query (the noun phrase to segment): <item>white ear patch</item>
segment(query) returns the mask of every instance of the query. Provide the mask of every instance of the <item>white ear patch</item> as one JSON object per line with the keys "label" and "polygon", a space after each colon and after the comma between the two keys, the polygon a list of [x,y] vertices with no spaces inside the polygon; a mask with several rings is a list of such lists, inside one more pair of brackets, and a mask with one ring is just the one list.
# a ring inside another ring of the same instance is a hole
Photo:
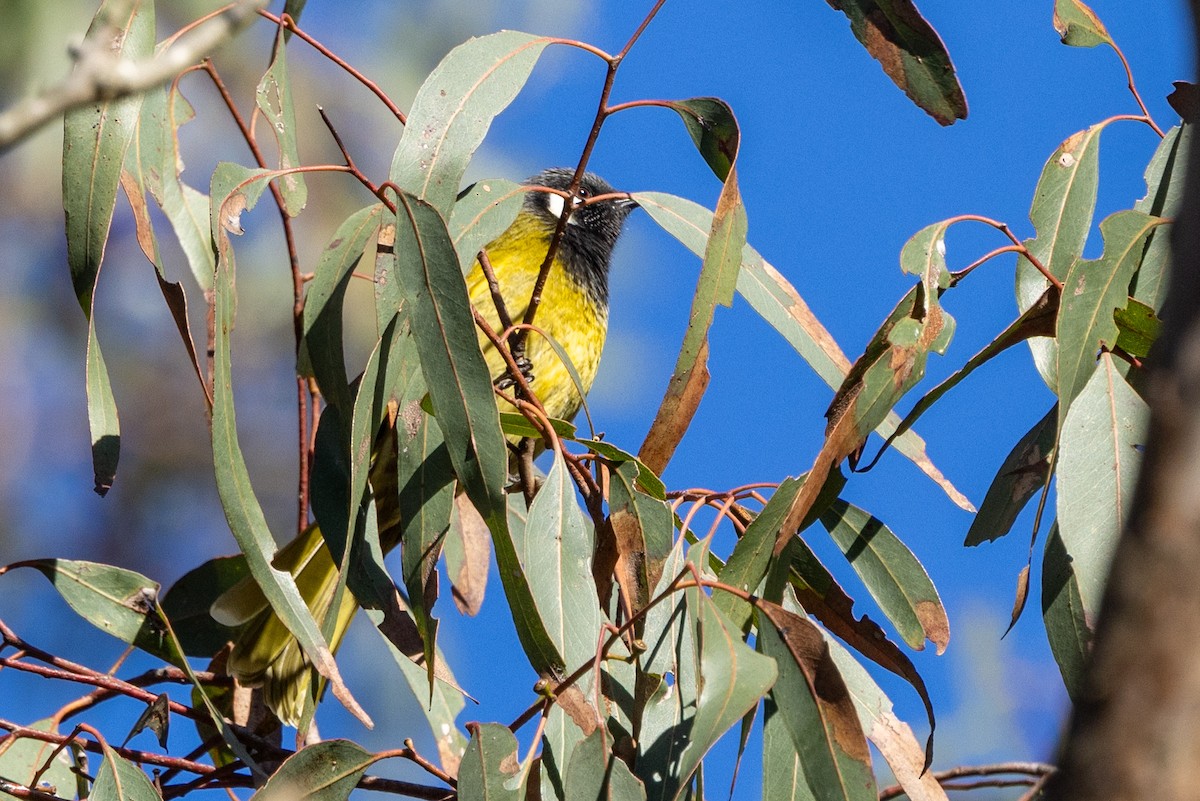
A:
{"label": "white ear patch", "polygon": [[561,195],[550,193],[546,193],[547,209],[552,216],[557,218],[562,216],[565,206],[565,200]]}

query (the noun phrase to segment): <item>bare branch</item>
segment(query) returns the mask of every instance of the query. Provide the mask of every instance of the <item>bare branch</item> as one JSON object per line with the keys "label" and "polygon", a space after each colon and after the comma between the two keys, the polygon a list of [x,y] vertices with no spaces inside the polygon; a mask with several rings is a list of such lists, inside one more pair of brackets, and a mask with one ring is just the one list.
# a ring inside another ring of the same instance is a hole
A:
{"label": "bare branch", "polygon": [[268,4],[268,0],[238,0],[209,21],[184,35],[155,57],[141,60],[124,59],[114,54],[111,47],[113,30],[110,26],[98,26],[93,34],[87,37],[78,49],[75,69],[64,81],[40,94],[21,101],[0,113],[0,153],[70,109],[90,103],[114,99],[144,91],[171,78],[183,69],[194,64],[255,20],[259,10]]}

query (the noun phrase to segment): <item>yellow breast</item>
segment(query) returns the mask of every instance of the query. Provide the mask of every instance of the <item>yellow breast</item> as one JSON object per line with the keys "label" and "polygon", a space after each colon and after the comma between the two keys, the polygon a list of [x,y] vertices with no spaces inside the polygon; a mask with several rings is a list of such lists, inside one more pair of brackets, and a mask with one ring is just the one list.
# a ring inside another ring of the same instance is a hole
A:
{"label": "yellow breast", "polygon": [[[534,324],[561,346],[578,373],[585,393],[590,389],[596,375],[607,329],[607,308],[594,301],[568,273],[557,255],[547,279]],[[517,324],[524,317],[537,275],[548,248],[551,234],[544,226],[523,216],[487,249],[509,315]],[[569,420],[577,413],[583,401],[566,366],[545,338],[536,332],[529,332],[526,351],[534,378],[531,387],[551,416]],[[502,330],[483,272],[477,262],[467,278],[469,295],[473,304],[498,333]],[[481,335],[480,342],[493,379],[504,375],[506,368],[503,360],[490,341]]]}

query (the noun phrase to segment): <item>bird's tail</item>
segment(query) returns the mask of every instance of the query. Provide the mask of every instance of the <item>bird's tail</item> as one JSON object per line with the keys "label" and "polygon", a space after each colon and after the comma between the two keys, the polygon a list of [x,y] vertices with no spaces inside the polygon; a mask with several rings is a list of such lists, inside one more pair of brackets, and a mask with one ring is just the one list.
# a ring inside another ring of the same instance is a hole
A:
{"label": "bird's tail", "polygon": [[[248,576],[220,596],[209,610],[216,621],[229,626],[244,626],[234,646],[227,665],[228,672],[244,685],[263,688],[264,702],[286,725],[298,725],[311,680],[312,666],[296,639],[279,618],[252,577]],[[291,573],[302,597],[316,620],[323,620],[332,603],[339,573],[318,527],[315,523],[280,550],[272,561],[276,568]],[[342,594],[330,647],[337,649],[357,608],[357,603],[350,591]]]}

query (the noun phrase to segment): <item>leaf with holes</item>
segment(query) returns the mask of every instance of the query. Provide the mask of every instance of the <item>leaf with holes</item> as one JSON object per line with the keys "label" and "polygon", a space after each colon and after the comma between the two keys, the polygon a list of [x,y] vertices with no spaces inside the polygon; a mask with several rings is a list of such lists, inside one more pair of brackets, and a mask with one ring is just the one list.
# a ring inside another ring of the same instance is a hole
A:
{"label": "leaf with holes", "polygon": [[1113,45],[1113,41],[1106,28],[1093,10],[1080,0],[1055,0],[1053,19],[1054,28],[1059,34],[1063,43],[1074,47],[1094,47],[1101,44]]}

